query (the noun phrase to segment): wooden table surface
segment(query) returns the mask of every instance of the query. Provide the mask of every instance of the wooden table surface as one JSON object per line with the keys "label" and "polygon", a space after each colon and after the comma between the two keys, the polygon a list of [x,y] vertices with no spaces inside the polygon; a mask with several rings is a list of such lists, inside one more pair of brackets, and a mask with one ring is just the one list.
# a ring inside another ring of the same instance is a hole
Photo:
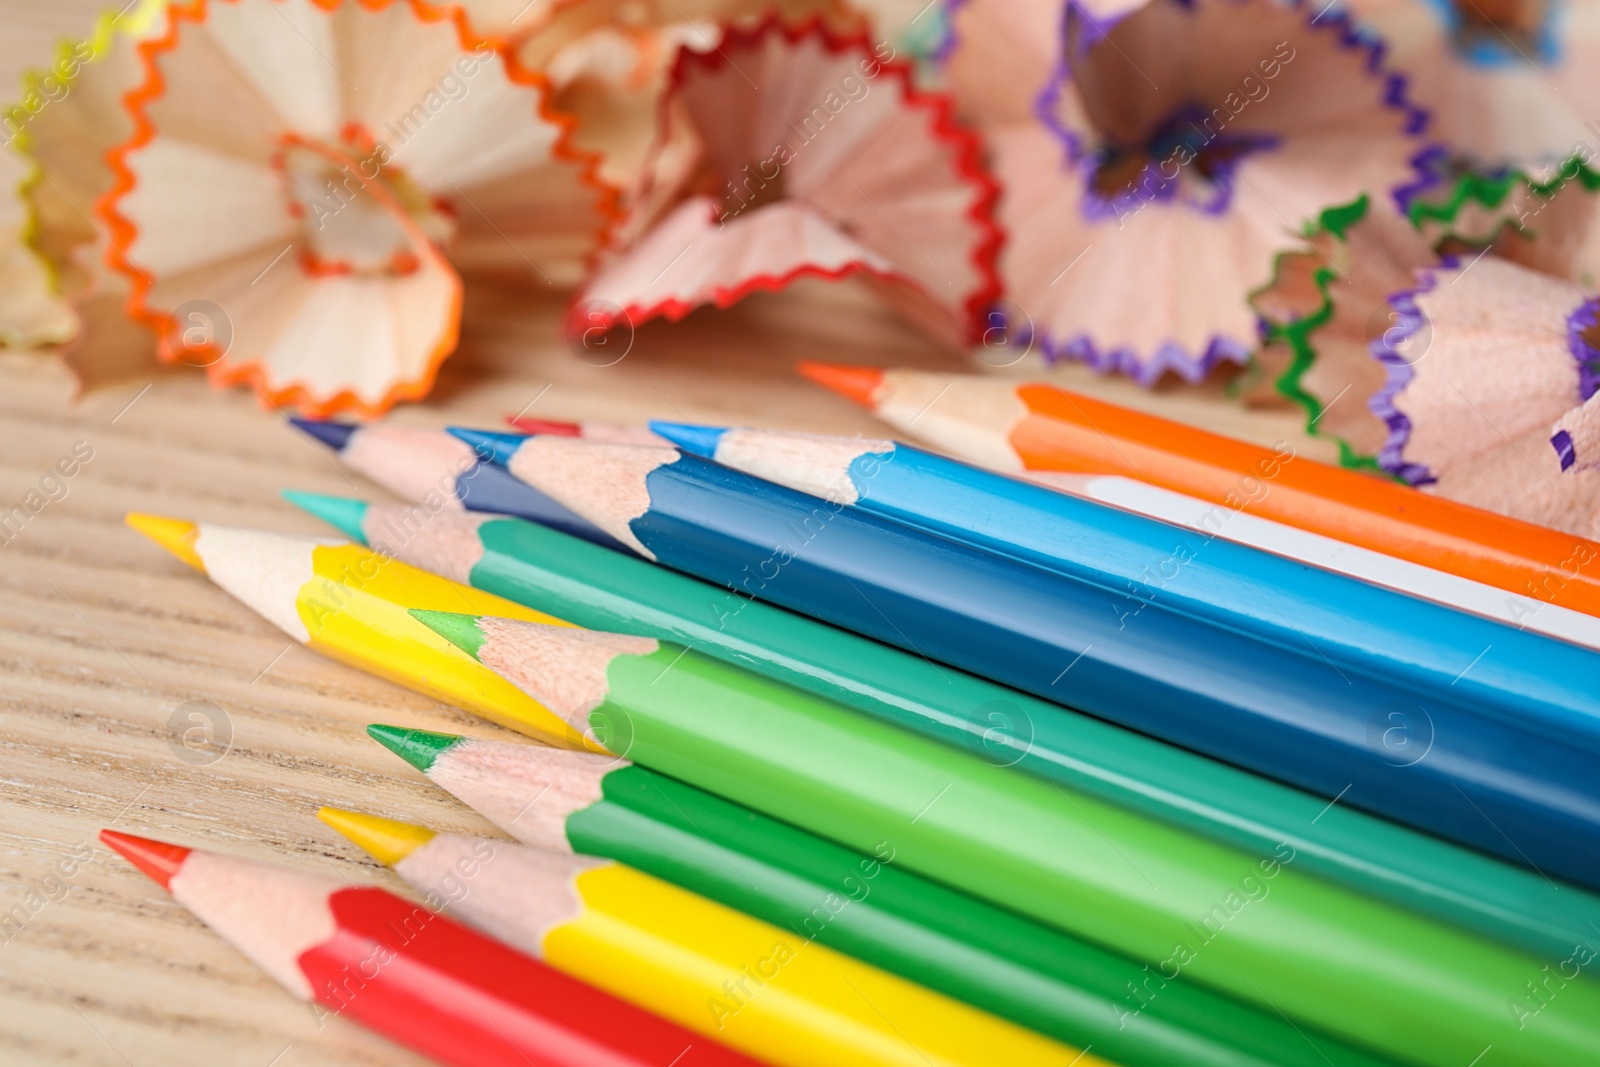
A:
{"label": "wooden table surface", "polygon": [[[94,456],[51,502],[0,548],[0,1063],[234,1067],[419,1064],[424,1061],[338,1018],[322,1021],[95,839],[103,826],[400,888],[400,883],[316,820],[315,808],[328,803],[455,830],[494,831],[364,736],[372,720],[488,735],[495,726],[312,653],[121,523],[129,509],[281,531],[328,533],[277,496],[284,487],[381,499],[383,492],[347,471],[243,389],[215,393],[193,372],[155,372],[75,399],[72,377],[50,354],[0,354],[0,514],[21,503],[57,461],[82,441]],[[629,421],[658,417],[847,433],[883,433],[866,413],[792,375],[799,357],[959,371],[968,365],[930,348],[858,289],[805,283],[787,292],[641,329],[623,359],[603,368],[579,360],[557,336],[558,302],[498,288],[473,292],[461,350],[448,362],[433,400],[394,413],[406,425],[497,425],[506,413]],[[1073,387],[1267,443],[1289,437],[1310,456],[1331,453],[1304,440],[1290,412],[1242,412],[1212,387],[1147,393],[1068,367],[1054,376]],[[180,738],[196,709],[217,708],[211,750],[186,749]],[[69,877],[56,877],[59,860],[88,855]]]}

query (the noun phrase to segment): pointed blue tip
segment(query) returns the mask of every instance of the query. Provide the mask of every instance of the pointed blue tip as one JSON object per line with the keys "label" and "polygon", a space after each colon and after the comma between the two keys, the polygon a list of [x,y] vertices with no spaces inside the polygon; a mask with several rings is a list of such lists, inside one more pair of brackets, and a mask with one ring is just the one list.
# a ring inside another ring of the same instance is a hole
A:
{"label": "pointed blue tip", "polygon": [[728,429],[658,420],[651,420],[649,426],[652,431],[690,454],[713,460],[719,443]]}
{"label": "pointed blue tip", "polygon": [[506,465],[529,435],[488,431],[457,427],[447,427],[448,432],[471,446],[481,461],[489,462],[502,467]]}
{"label": "pointed blue tip", "polygon": [[289,422],[303,432],[337,451],[343,451],[350,439],[360,427],[355,424],[298,418],[289,418]]}

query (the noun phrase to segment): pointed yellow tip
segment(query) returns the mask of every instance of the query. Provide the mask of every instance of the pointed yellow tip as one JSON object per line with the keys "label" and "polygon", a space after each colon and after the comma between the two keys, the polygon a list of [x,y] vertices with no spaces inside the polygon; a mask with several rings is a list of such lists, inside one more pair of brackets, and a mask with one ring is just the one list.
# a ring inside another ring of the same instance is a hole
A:
{"label": "pointed yellow tip", "polygon": [[198,524],[184,520],[135,512],[125,515],[125,521],[128,526],[147,537],[192,567],[205,574],[206,567],[193,546],[199,531]]}
{"label": "pointed yellow tip", "polygon": [[424,827],[365,814],[323,806],[318,812],[318,818],[387,866],[393,867],[436,836],[435,832]]}

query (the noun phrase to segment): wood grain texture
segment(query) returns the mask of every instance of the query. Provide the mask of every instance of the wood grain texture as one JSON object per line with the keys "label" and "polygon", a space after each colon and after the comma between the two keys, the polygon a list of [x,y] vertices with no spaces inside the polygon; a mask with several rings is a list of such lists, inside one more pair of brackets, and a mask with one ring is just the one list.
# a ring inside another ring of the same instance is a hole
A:
{"label": "wood grain texture", "polygon": [[[121,525],[128,509],[284,531],[328,532],[277,497],[283,487],[383,499],[382,492],[347,473],[243,389],[212,392],[194,372],[156,372],[75,400],[68,372],[49,354],[0,354],[0,516],[25,500],[55,463],[83,441],[94,453],[65,490],[0,547],[0,919],[25,917],[0,931],[0,1056],[6,1063],[236,1067],[412,1065],[423,1061],[340,1019],[321,1021],[94,839],[103,826],[405,889],[314,817],[323,803],[471,834],[495,830],[364,736],[372,720],[497,738],[511,735],[456,710],[322,658],[295,644],[200,576]],[[434,399],[394,414],[404,424],[497,426],[508,412],[555,418],[743,423],[817,432],[883,434],[867,414],[791,375],[796,358],[962,370],[850,286],[800,285],[786,293],[641,329],[626,357],[609,367],[587,366],[556,335],[560,303],[507,290],[474,291],[462,349],[447,365]],[[1265,443],[1287,438],[1318,458],[1330,452],[1304,441],[1291,412],[1241,412],[1211,387],[1149,394],[1069,367],[1055,376],[1067,385]],[[189,701],[207,701],[221,709],[229,743],[187,748],[206,734]],[[70,877],[48,880],[76,847],[93,853]]]}

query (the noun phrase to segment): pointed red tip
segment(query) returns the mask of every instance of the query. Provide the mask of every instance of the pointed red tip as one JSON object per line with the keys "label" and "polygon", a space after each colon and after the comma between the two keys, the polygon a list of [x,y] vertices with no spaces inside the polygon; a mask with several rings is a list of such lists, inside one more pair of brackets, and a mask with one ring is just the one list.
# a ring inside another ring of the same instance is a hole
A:
{"label": "pointed red tip", "polygon": [[507,418],[507,423],[521,432],[529,434],[565,437],[580,437],[583,433],[580,425],[572,422],[513,416]]}
{"label": "pointed red tip", "polygon": [[169,888],[169,882],[181,867],[192,850],[184,847],[123,833],[109,829],[103,829],[99,835],[102,842],[134,865],[164,888]]}
{"label": "pointed red tip", "polygon": [[875,397],[886,375],[880,369],[809,361],[800,361],[796,368],[799,373],[810,380],[847,398],[870,410],[876,410]]}

